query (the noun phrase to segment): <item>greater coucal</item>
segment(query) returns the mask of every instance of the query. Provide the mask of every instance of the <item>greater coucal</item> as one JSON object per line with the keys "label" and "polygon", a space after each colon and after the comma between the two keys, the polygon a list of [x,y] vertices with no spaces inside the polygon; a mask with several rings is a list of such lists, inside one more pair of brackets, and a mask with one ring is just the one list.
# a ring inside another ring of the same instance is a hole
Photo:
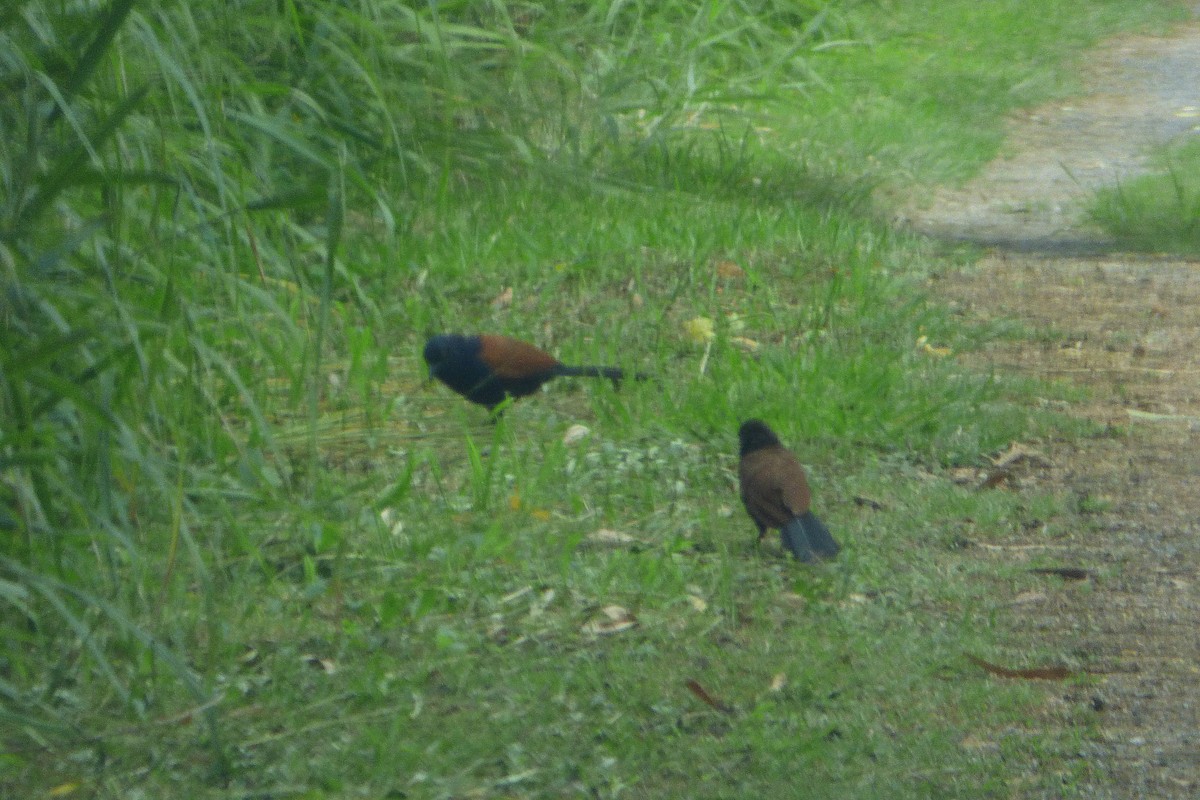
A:
{"label": "greater coucal", "polygon": [[740,457],[739,472],[741,499],[758,528],[760,543],[769,528],[779,528],[783,545],[801,562],[811,562],[817,557],[833,557],[841,549],[824,524],[810,509],[811,494],[803,468],[793,453],[784,447],[771,429],[760,420],[752,419],[742,424],[739,430]]}
{"label": "greater coucal", "polygon": [[426,342],[423,355],[431,374],[466,399],[494,410],[507,396],[517,398],[531,394],[552,378],[563,376],[602,377],[612,379],[615,383],[624,377],[624,371],[616,367],[592,366],[567,366],[539,348],[517,339],[500,335],[467,335],[444,334],[431,337]]}

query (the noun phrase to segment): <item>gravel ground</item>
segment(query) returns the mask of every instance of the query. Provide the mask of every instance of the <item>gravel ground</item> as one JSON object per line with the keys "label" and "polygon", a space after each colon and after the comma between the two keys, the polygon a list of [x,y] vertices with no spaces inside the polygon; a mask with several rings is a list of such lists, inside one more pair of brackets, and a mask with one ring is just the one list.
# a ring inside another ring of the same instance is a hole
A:
{"label": "gravel ground", "polygon": [[1041,718],[1030,720],[1031,730],[1077,724],[1084,707],[1097,722],[1080,731],[1078,752],[1065,756],[1086,760],[1087,783],[1074,791],[1092,798],[1200,798],[1200,262],[1120,254],[1079,212],[1091,191],[1146,168],[1148,148],[1176,137],[1200,134],[1200,23],[1192,23],[1162,38],[1132,37],[1109,42],[1094,53],[1085,70],[1086,90],[1080,97],[1025,112],[1012,120],[1006,152],[965,188],[940,192],[929,206],[903,215],[912,228],[937,238],[982,243],[990,253],[970,270],[931,279],[931,289],[970,319],[1017,319],[1039,334],[1025,341],[1000,341],[972,359],[997,369],[1087,385],[1089,398],[1069,410],[1104,424],[1106,433],[1078,441],[1032,443],[1041,453],[1011,491],[1054,489],[1075,500],[1068,532],[1049,538],[1040,531],[1014,531],[1011,541],[990,543],[979,556],[1007,563],[1035,560],[1085,568],[1093,575],[1083,582],[1047,582],[1046,591],[1024,598],[1012,625],[1038,647],[1056,646],[1068,665],[1094,673],[1086,684],[1054,684]]}

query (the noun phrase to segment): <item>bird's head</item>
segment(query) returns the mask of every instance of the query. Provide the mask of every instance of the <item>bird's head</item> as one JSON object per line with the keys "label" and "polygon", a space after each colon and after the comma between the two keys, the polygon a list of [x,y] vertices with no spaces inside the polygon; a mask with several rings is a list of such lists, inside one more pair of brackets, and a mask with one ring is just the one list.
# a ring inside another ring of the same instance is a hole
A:
{"label": "bird's head", "polygon": [[740,454],[744,456],[748,453],[768,447],[781,445],[780,440],[770,428],[763,421],[756,419],[751,419],[741,425],[738,432]]}
{"label": "bird's head", "polygon": [[423,352],[424,359],[427,364],[431,377],[437,377],[439,373],[439,368],[451,361],[462,347],[462,337],[457,335],[444,334],[430,337],[426,342]]}

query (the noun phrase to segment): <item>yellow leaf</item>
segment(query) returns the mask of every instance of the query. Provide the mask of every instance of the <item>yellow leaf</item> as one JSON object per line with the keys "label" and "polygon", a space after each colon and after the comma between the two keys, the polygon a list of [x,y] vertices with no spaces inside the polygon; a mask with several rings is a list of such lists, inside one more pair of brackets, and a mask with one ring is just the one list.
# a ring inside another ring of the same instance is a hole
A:
{"label": "yellow leaf", "polygon": [[520,510],[522,506],[521,499],[518,491],[514,490],[508,501],[510,509],[515,512]]}
{"label": "yellow leaf", "polygon": [[715,327],[712,319],[705,317],[696,317],[684,323],[683,327],[686,337],[691,341],[698,344],[703,344],[711,340],[715,337]]}
{"label": "yellow leaf", "polygon": [[530,512],[530,513],[533,518],[539,521],[547,521],[551,518],[551,514],[548,510],[542,509],[536,509]]}
{"label": "yellow leaf", "polygon": [[75,793],[80,787],[80,782],[67,782],[54,787],[47,793],[49,797],[63,797]]}

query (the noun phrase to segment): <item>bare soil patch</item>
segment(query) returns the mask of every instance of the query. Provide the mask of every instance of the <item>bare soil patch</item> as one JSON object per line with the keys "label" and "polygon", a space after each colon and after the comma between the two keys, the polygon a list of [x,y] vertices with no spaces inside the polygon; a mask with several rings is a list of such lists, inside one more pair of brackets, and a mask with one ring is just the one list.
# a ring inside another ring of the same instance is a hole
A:
{"label": "bare soil patch", "polygon": [[1028,721],[1032,730],[1096,719],[1080,730],[1079,750],[1057,756],[1085,761],[1086,784],[1076,788],[1082,796],[1101,798],[1191,798],[1200,796],[1200,262],[1119,254],[1079,211],[1092,189],[1145,168],[1148,148],[1176,136],[1200,134],[1200,24],[1190,24],[1163,38],[1130,37],[1100,47],[1087,67],[1085,95],[1029,111],[1012,120],[1008,151],[966,187],[940,193],[927,208],[907,212],[912,227],[933,237],[984,244],[990,253],[969,271],[933,278],[931,288],[970,318],[1019,320],[1031,335],[997,342],[973,358],[1000,369],[1086,385],[1089,398],[1069,410],[1099,422],[1106,433],[1078,441],[1036,443],[1046,458],[1007,490],[1050,489],[1064,493],[1073,511],[1055,530],[1014,530],[1010,539],[978,548],[979,557],[1006,563],[1054,564],[1087,569],[1093,577],[1078,583],[1052,578],[1014,614],[1014,626],[1035,648],[1057,647],[1067,665],[1093,673],[1086,685],[1060,684],[1047,690],[1050,699],[1041,718]]}

